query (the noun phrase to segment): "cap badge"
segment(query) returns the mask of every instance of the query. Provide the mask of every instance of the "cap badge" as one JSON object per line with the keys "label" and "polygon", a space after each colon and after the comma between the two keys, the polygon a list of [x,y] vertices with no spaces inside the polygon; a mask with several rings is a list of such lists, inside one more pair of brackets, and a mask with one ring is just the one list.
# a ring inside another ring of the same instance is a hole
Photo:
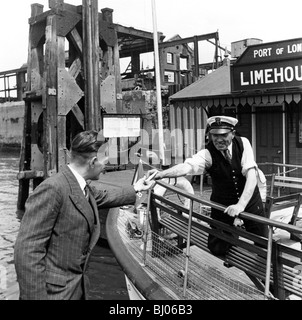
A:
{"label": "cap badge", "polygon": [[221,118],[217,117],[215,119],[217,125],[220,126],[221,126]]}

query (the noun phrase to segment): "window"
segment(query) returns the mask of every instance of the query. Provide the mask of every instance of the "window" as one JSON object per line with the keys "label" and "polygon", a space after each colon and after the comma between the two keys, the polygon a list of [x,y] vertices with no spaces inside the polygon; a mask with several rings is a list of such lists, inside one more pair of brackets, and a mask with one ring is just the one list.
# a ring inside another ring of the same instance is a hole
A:
{"label": "window", "polygon": [[180,57],[180,70],[188,70],[188,62],[187,58],[184,58]]}
{"label": "window", "polygon": [[165,82],[174,83],[175,81],[175,76],[174,72],[166,71],[165,72]]}
{"label": "window", "polygon": [[173,64],[174,63],[173,58],[173,53],[169,53],[168,51],[167,56],[167,63],[169,64]]}

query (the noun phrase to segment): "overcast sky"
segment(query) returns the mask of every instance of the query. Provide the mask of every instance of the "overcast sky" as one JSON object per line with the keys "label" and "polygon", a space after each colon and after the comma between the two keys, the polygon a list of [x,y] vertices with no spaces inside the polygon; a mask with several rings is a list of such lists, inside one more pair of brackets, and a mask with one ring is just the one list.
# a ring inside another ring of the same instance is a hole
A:
{"label": "overcast sky", "polygon": [[[255,0],[251,1],[241,0],[234,0],[230,1],[220,0],[156,0],[157,29],[165,35],[167,39],[178,33],[183,38],[196,35],[200,35],[219,31],[220,45],[231,50],[231,42],[251,38],[262,39],[264,43],[302,37],[301,18],[302,0]],[[21,67],[27,61],[29,20],[31,10],[30,5],[36,2],[44,5],[44,11],[48,10],[48,0],[0,0],[1,13],[0,26],[1,39],[0,62],[0,72]],[[151,0],[99,0],[99,10],[106,7],[114,8],[114,22],[130,27],[153,32],[152,19]],[[209,62],[214,56],[211,49],[202,47],[201,52],[204,58],[202,62]],[[83,0],[64,0],[67,4],[81,5]]]}

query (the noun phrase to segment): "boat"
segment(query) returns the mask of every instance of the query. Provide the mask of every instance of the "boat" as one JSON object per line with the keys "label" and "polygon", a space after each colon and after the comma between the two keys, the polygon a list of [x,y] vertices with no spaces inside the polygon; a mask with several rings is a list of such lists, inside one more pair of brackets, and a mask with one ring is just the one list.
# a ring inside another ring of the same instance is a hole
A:
{"label": "boat", "polygon": [[[209,225],[209,207],[220,205],[210,201],[204,197],[198,197],[176,187],[163,182],[156,182],[162,187],[168,189],[168,193],[164,195],[155,195],[153,202],[149,199],[154,195],[154,190],[149,191],[147,205],[137,209],[132,206],[112,209],[107,218],[106,227],[107,239],[112,250],[125,275],[130,300],[254,300],[279,299],[269,291],[270,285],[275,282],[274,274],[274,267],[268,268],[272,263],[272,249],[277,242],[283,239],[282,250],[293,250],[288,253],[295,262],[292,271],[298,275],[289,275],[291,283],[301,283],[287,295],[285,299],[302,299],[302,286],[301,263],[302,259],[301,242],[290,240],[288,229],[302,234],[302,229],[288,225],[292,211],[292,207],[289,203],[287,208],[274,211],[270,219],[264,219],[271,231],[269,238],[264,249],[263,270],[263,280],[265,284],[261,290],[254,281],[256,277],[250,276],[249,272],[245,272],[246,266],[226,266],[226,261],[210,253],[206,246],[207,240],[204,233],[204,239],[196,241],[196,225],[204,226]],[[154,229],[154,203],[158,204],[155,213],[163,223],[166,214],[164,202],[168,201],[172,216],[175,207],[182,218],[184,246],[179,246],[179,237],[172,233],[180,226],[171,229],[163,228]],[[241,239],[245,237],[249,243],[250,235],[244,230],[238,230]],[[191,210],[185,202],[185,197],[193,203]],[[253,215],[246,213],[245,218]],[[184,224],[185,218],[189,223]]]}
{"label": "boat", "polygon": [[[237,227],[229,227],[210,218],[209,211],[213,207],[223,211],[225,207],[202,197],[198,197],[187,190],[183,190],[163,181],[157,181],[153,189],[148,192],[147,202],[145,206],[116,208],[110,209],[106,222],[107,240],[124,273],[130,299],[135,300],[253,300],[302,299],[302,254],[301,241],[302,227],[289,224],[293,215],[298,216],[301,211],[302,195],[297,195],[297,202],[289,201],[280,205],[282,209],[270,212],[267,218],[257,217],[245,211],[239,215]],[[154,45],[157,93],[159,140],[159,151],[161,164],[165,165],[159,70],[155,0],[152,4],[154,35]],[[225,257],[214,256],[207,247],[207,240],[210,233],[230,243],[231,247]],[[241,218],[250,219],[268,226],[268,239],[248,233],[242,228]],[[168,193],[159,193],[155,191],[156,186],[164,189]],[[293,234],[298,240],[293,241]]]}

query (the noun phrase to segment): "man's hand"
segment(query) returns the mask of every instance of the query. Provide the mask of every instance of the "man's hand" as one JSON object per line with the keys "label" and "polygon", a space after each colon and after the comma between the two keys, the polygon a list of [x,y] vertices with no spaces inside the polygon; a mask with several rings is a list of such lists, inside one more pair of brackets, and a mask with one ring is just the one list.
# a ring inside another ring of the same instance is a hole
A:
{"label": "man's hand", "polygon": [[147,179],[152,180],[157,180],[162,178],[161,175],[160,171],[156,169],[151,169],[153,170],[149,170],[147,173]]}
{"label": "man's hand", "polygon": [[155,181],[151,180],[147,180],[147,178],[145,175],[144,177],[140,179],[134,184],[134,188],[136,192],[146,191],[148,190],[154,185]]}
{"label": "man's hand", "polygon": [[236,205],[231,205],[226,208],[224,212],[225,214],[226,212],[229,216],[234,217],[238,216],[239,214],[243,212],[245,208],[242,205],[238,204],[234,204]]}

